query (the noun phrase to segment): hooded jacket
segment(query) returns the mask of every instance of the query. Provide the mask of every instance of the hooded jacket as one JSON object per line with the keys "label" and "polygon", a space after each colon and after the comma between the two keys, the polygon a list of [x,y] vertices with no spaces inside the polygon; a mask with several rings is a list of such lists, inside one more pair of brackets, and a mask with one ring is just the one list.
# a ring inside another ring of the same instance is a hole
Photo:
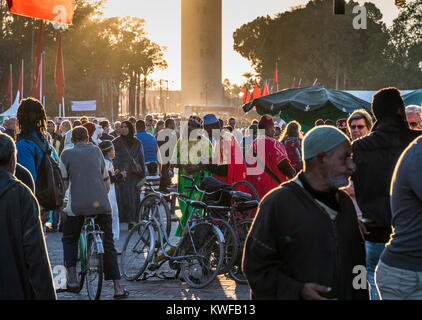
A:
{"label": "hooded jacket", "polygon": [[9,172],[0,169],[0,300],[33,300],[55,300],[56,296],[50,264],[40,220],[38,204],[32,192]]}

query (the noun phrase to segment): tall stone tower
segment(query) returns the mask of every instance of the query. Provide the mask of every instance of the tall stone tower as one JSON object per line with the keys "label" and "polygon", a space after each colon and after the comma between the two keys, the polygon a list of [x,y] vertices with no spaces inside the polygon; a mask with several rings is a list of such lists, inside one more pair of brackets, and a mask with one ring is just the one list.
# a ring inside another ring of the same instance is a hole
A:
{"label": "tall stone tower", "polygon": [[222,0],[181,0],[181,41],[182,101],[183,105],[223,105],[222,73]]}

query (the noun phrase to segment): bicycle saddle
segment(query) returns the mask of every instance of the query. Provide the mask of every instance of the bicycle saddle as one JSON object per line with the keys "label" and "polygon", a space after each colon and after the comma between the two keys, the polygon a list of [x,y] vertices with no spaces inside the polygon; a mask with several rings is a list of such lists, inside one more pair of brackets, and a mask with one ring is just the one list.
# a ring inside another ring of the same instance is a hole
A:
{"label": "bicycle saddle", "polygon": [[188,200],[186,201],[187,205],[188,205],[194,208],[199,209],[206,209],[207,207],[207,206],[204,202],[200,201],[196,201]]}
{"label": "bicycle saddle", "polygon": [[252,198],[253,197],[249,194],[244,192],[236,191],[231,191],[230,193],[231,197],[235,200],[251,200]]}
{"label": "bicycle saddle", "polygon": [[236,204],[236,209],[240,211],[245,211],[253,209],[258,207],[259,203],[257,200],[252,200],[248,201],[242,202]]}
{"label": "bicycle saddle", "polygon": [[200,184],[200,188],[205,191],[207,192],[224,191],[230,191],[231,189],[230,185],[222,182],[213,177],[207,176],[202,179],[202,180]]}

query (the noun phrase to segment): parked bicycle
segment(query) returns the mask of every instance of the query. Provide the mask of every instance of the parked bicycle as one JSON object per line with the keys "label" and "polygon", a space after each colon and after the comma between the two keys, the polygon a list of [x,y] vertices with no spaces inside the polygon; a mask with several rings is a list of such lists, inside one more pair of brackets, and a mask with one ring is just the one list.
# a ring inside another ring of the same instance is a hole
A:
{"label": "parked bicycle", "polygon": [[[174,192],[166,194],[154,190],[152,194],[156,194],[154,201],[165,197],[176,196],[183,199],[187,204],[185,215],[191,207],[192,211],[184,227],[178,222],[182,229],[180,241],[176,244],[170,242],[167,227],[163,222],[160,214],[150,206],[151,210],[142,211],[141,220],[129,233],[123,246],[121,264],[123,276],[128,280],[138,279],[146,270],[153,271],[158,270],[167,260],[170,267],[180,273],[189,286],[196,288],[203,288],[212,282],[216,277],[223,263],[224,251],[224,237],[220,229],[201,213],[207,207],[203,202],[190,200],[190,196]],[[144,185],[153,189],[151,184],[147,183]]]}
{"label": "parked bicycle", "polygon": [[[212,219],[215,224],[221,229],[225,238],[225,247],[224,268],[222,268],[221,273],[228,273],[238,283],[245,284],[246,280],[241,269],[241,262],[244,244],[248,233],[252,224],[253,220],[249,218],[251,212],[257,208],[259,203],[256,191],[247,181],[240,181],[231,187],[211,177],[206,177],[201,181],[201,186],[204,186],[204,190],[200,189],[197,185],[193,187],[196,191],[206,195],[213,191],[218,192],[216,197],[212,197],[208,196],[201,198],[207,205],[205,210]],[[231,190],[243,185],[247,186],[249,193]],[[255,200],[250,199],[255,198]]]}

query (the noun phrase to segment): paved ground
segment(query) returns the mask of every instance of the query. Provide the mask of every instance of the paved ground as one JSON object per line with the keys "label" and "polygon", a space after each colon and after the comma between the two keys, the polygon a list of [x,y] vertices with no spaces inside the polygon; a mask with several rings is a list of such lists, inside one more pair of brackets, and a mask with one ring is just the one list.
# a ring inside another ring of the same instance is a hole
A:
{"label": "paved ground", "polygon": [[[127,281],[123,278],[121,281],[122,286],[130,292],[130,299],[137,300],[249,300],[249,290],[247,285],[240,285],[223,275],[219,275],[217,279],[206,288],[198,289],[193,289],[179,280],[163,280],[156,277],[140,281]],[[63,258],[61,237],[62,233],[46,233],[46,242],[49,254],[52,270],[56,266],[63,264]],[[63,300],[88,300],[85,286],[79,294],[64,292],[58,293],[58,299]],[[111,281],[105,281],[103,287],[101,298],[103,300],[108,300],[113,299],[113,285]],[[123,247],[124,241],[127,235],[127,224],[121,224],[121,230],[120,239],[115,247],[119,250]],[[163,264],[160,270],[167,271],[172,274],[174,272]]]}

